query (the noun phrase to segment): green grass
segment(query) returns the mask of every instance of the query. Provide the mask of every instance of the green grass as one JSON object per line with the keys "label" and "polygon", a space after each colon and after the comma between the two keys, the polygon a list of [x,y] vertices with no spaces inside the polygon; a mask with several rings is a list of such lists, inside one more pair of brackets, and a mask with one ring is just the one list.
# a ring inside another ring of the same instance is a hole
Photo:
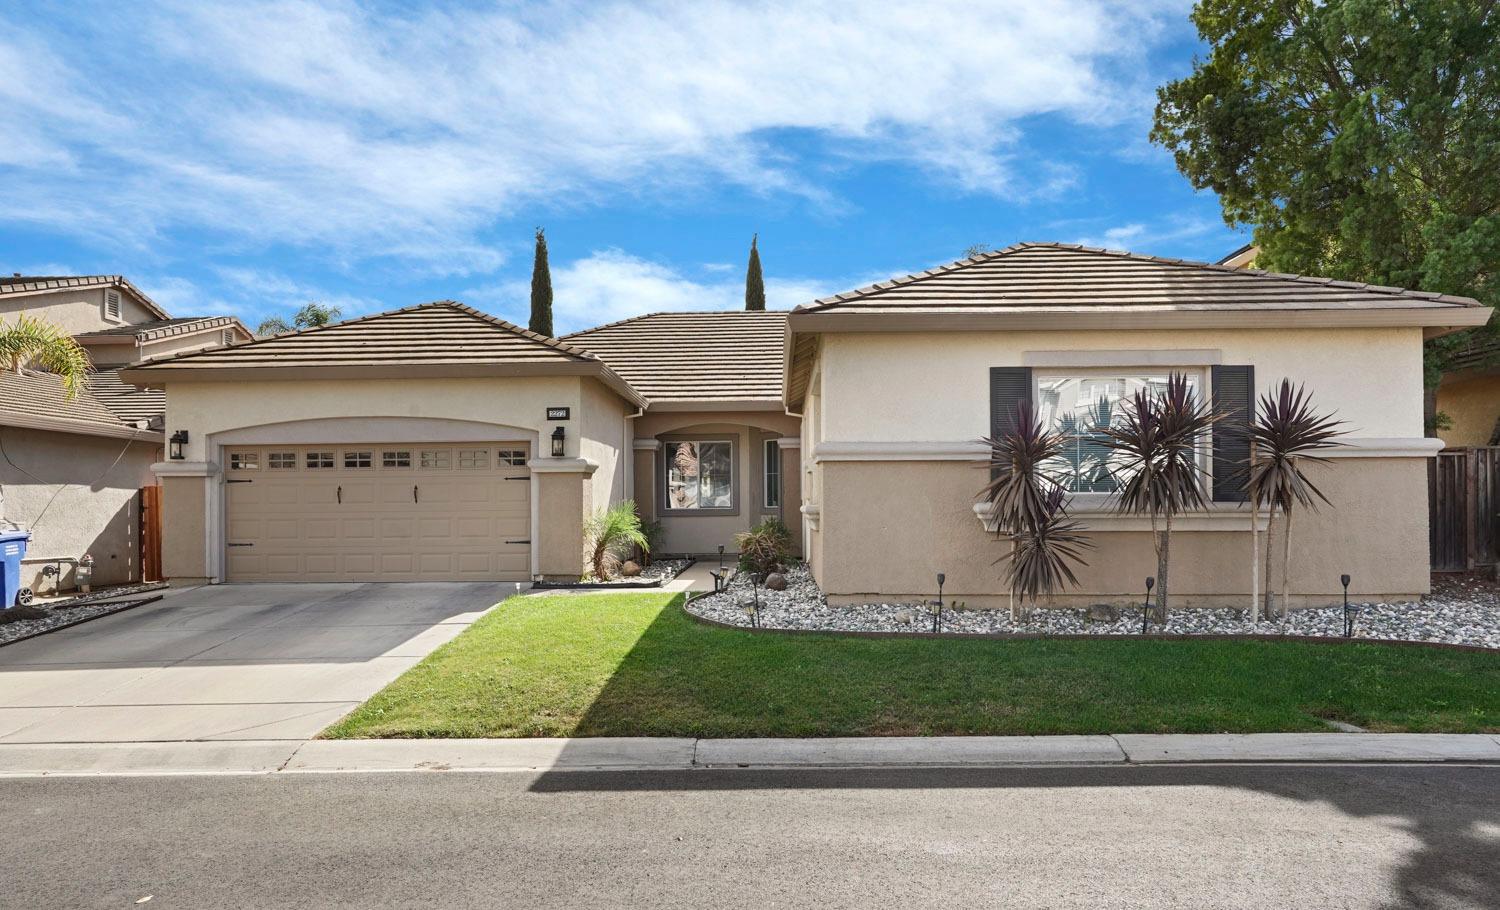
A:
{"label": "green grass", "polygon": [[328,737],[781,736],[1313,731],[1327,729],[1320,718],[1337,719],[1375,730],[1478,732],[1500,730],[1500,654],[1374,645],[1326,645],[1247,641],[1030,641],[886,639],[756,633],[707,627],[686,617],[673,594],[611,594],[513,597],[324,733]]}

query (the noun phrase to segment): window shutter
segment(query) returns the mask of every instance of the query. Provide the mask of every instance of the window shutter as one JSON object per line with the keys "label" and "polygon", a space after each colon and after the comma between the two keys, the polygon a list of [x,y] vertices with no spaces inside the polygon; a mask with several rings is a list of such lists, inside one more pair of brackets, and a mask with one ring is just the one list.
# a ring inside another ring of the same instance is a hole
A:
{"label": "window shutter", "polygon": [[1023,402],[1030,402],[1032,397],[1032,370],[1028,367],[991,367],[990,372],[990,437],[995,438],[1014,427],[1019,405]]}
{"label": "window shutter", "polygon": [[1249,441],[1242,431],[1247,424],[1254,419],[1254,367],[1249,365],[1219,365],[1211,367],[1212,403],[1214,409],[1229,414],[1227,418],[1214,426],[1212,433],[1212,452],[1213,502],[1244,502],[1248,500],[1243,466],[1249,455]]}

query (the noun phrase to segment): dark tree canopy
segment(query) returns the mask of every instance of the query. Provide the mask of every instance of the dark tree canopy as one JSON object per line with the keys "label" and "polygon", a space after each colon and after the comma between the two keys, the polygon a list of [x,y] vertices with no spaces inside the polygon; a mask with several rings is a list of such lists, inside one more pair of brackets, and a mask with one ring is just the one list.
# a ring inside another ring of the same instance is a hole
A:
{"label": "dark tree canopy", "polygon": [[[1160,87],[1152,140],[1173,151],[1178,169],[1197,187],[1217,192],[1227,224],[1254,227],[1257,267],[1477,297],[1493,306],[1500,303],[1500,19],[1495,3],[1478,0],[1200,0],[1191,16],[1210,51],[1189,76]],[[1429,380],[1435,379],[1447,351],[1471,339],[1464,333],[1439,340],[1429,347]]]}
{"label": "dark tree canopy", "polygon": [[761,263],[757,246],[758,235],[753,235],[747,268],[745,292],[745,309],[749,311],[764,311],[766,307],[766,302]]}
{"label": "dark tree canopy", "polygon": [[547,246],[543,229],[537,228],[535,236],[535,252],[531,288],[529,330],[548,337],[553,336],[553,318],[552,313],[553,295]]}

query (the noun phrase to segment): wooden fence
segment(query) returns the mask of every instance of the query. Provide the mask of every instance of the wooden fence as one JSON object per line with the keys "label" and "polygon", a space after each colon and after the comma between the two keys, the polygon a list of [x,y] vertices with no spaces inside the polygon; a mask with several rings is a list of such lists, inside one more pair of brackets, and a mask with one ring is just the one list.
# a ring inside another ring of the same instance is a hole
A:
{"label": "wooden fence", "polygon": [[1460,572],[1495,566],[1500,545],[1500,446],[1444,449],[1429,464],[1429,537],[1432,571]]}
{"label": "wooden fence", "polygon": [[162,580],[162,520],[161,516],[162,488],[158,486],[149,486],[140,489],[140,530],[138,539],[140,543],[140,551],[141,581],[148,582]]}

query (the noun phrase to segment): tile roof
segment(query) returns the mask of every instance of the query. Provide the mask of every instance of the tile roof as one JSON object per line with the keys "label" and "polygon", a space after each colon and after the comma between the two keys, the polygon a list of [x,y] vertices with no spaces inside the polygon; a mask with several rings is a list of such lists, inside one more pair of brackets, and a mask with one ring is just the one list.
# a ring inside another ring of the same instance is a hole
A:
{"label": "tile roof", "polygon": [[1024,243],[819,300],[797,308],[794,313],[843,312],[1000,312],[1081,307],[1210,310],[1406,309],[1483,306],[1472,298],[1225,266],[1058,243]]}
{"label": "tile roof", "polygon": [[158,426],[164,418],[166,405],[166,392],[160,389],[142,389],[121,380],[117,369],[95,371],[89,375],[88,385],[90,393],[120,420],[129,423],[140,421],[152,421]]}
{"label": "tile roof", "polygon": [[[245,329],[239,320],[230,316],[200,316],[173,318],[140,323],[80,334],[73,337],[86,344],[91,339],[132,337],[139,341],[148,341],[215,328],[237,327]],[[245,330],[246,336],[251,334]]]}
{"label": "tile roof", "polygon": [[516,374],[596,375],[627,399],[640,403],[640,395],[594,355],[453,301],[438,301],[309,329],[144,361],[125,368],[121,376],[127,381],[156,383],[178,376],[230,378],[245,370],[276,370],[284,376],[352,374],[383,370],[400,371],[400,375],[487,375]]}
{"label": "tile roof", "polygon": [[140,301],[143,306],[161,319],[170,319],[168,313],[121,275],[63,276],[30,276],[14,274],[9,276],[0,276],[0,296],[6,296],[71,289],[89,289],[114,286],[124,289]]}
{"label": "tile roof", "polygon": [[71,401],[67,398],[60,378],[54,375],[29,373],[24,375],[0,370],[0,425],[19,426],[104,436],[159,438],[159,433],[153,435],[126,425],[118,414],[106,407],[90,388],[81,389]]}
{"label": "tile roof", "polygon": [[787,313],[774,311],[658,312],[566,335],[565,342],[596,354],[649,399],[652,407],[673,403],[723,402],[760,403],[780,408]]}

